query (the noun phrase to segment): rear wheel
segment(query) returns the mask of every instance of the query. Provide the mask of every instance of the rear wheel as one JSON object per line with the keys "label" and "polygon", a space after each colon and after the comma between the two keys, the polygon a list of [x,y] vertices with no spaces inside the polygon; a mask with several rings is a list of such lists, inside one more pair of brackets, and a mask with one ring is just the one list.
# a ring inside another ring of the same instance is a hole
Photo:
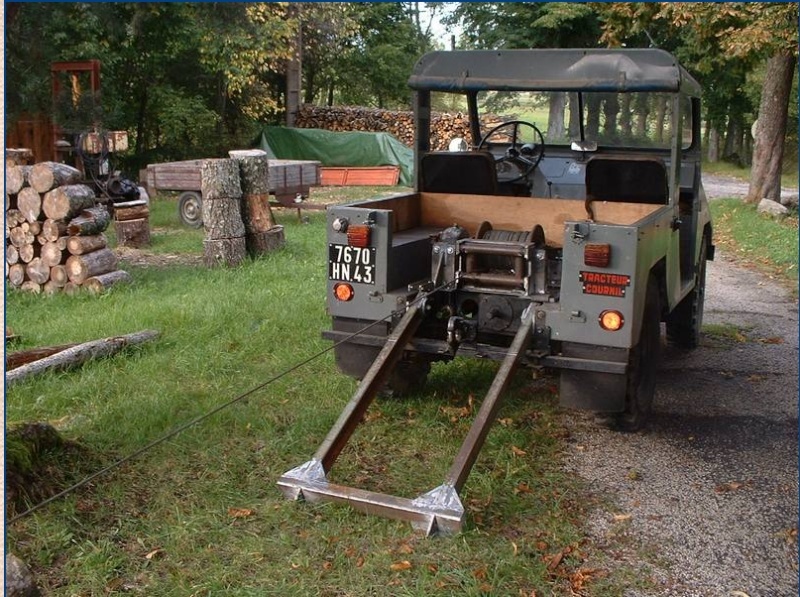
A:
{"label": "rear wheel", "polygon": [[707,239],[704,235],[702,242],[699,259],[696,283],[693,289],[676,307],[668,317],[666,324],[667,341],[672,345],[686,349],[696,348],[699,344],[703,317],[707,253]]}
{"label": "rear wheel", "polygon": [[[400,360],[395,366],[383,390],[381,395],[392,397],[403,397],[420,391],[425,385],[430,368],[430,363],[426,360],[407,360]],[[342,372],[355,378],[361,380],[367,372],[380,351],[380,347],[367,346],[348,343],[335,347],[334,351],[337,365]]]}
{"label": "rear wheel", "polygon": [[625,410],[621,413],[613,415],[610,420],[613,427],[621,431],[631,432],[640,430],[645,424],[650,415],[655,389],[657,368],[660,357],[660,315],[661,315],[658,284],[655,277],[651,275],[649,279],[640,335],[638,345],[630,352],[625,402]]}
{"label": "rear wheel", "polygon": [[179,216],[182,222],[186,225],[197,229],[203,225],[202,210],[202,199],[199,193],[192,191],[187,191],[180,195],[178,203]]}

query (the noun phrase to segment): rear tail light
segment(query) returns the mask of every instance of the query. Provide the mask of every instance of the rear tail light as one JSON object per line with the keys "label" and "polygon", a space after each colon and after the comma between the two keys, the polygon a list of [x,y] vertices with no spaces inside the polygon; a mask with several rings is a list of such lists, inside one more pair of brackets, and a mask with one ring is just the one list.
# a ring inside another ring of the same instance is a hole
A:
{"label": "rear tail light", "polygon": [[613,310],[605,310],[600,315],[598,319],[601,328],[608,331],[617,331],[623,327],[624,323],[623,315],[619,311]]}
{"label": "rear tail light", "polygon": [[349,246],[362,247],[369,247],[371,227],[368,225],[349,225],[346,232]]}
{"label": "rear tail light", "polygon": [[611,246],[608,244],[586,244],[584,251],[584,262],[586,266],[599,267],[604,268],[609,266],[611,258]]}
{"label": "rear tail light", "polygon": [[350,301],[354,296],[354,292],[353,288],[350,284],[344,283],[337,283],[333,288],[334,295],[337,300],[344,302]]}

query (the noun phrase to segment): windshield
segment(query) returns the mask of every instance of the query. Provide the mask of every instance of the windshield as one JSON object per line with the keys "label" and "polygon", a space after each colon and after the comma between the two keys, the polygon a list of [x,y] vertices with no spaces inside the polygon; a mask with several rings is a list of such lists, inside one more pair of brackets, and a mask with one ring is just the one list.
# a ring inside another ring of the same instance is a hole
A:
{"label": "windshield", "polygon": [[[488,91],[478,93],[477,98],[482,137],[499,124],[513,120],[522,120],[536,125],[541,131],[547,145],[566,145],[581,139],[581,121],[584,141],[596,141],[600,147],[623,147],[669,149],[673,126],[672,103],[673,94],[656,92],[642,93],[587,92],[581,94],[562,92],[521,92]],[[692,145],[691,111],[689,97],[682,100],[681,144],[685,150]]]}

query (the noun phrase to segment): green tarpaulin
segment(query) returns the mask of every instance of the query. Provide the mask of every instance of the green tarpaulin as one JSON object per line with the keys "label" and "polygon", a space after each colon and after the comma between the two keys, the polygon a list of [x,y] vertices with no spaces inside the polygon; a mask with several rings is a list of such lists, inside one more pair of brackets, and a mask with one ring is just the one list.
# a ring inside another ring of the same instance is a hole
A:
{"label": "green tarpaulin", "polygon": [[267,152],[269,156],[279,159],[312,160],[318,161],[324,166],[398,166],[400,170],[399,184],[405,186],[413,186],[413,150],[404,145],[389,133],[349,132],[334,132],[321,129],[288,128],[284,127],[265,127],[256,141],[255,146]]}

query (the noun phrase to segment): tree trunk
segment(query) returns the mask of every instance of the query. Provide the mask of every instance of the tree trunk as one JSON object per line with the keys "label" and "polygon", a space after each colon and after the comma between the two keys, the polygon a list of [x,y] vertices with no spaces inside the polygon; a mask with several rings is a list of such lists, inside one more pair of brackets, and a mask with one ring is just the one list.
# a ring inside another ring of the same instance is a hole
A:
{"label": "tree trunk", "polygon": [[759,111],[749,189],[745,202],[756,203],[765,198],[780,202],[781,186],[781,176],[790,92],[796,62],[796,58],[791,50],[786,50],[777,53],[768,60]]}
{"label": "tree trunk", "polygon": [[548,127],[546,137],[549,140],[563,139],[565,136],[565,126],[564,115],[567,98],[566,92],[554,92],[550,94]]}
{"label": "tree trunk", "polygon": [[[663,143],[664,139],[665,125],[666,116],[668,105],[668,101],[666,97],[659,96],[656,105],[656,112],[655,135],[656,139],[659,143]],[[679,123],[672,123],[672,126],[679,127]]]}
{"label": "tree trunk", "polygon": [[130,283],[133,281],[131,276],[125,271],[121,270],[118,270],[89,278],[83,283],[83,287],[92,293],[99,294],[108,289],[115,284],[122,283]]}
{"label": "tree trunk", "polygon": [[113,252],[109,248],[106,248],[83,255],[73,255],[68,258],[65,266],[70,281],[77,284],[81,284],[90,277],[95,276],[113,271],[117,265],[117,259]]}
{"label": "tree trunk", "polygon": [[623,139],[630,139],[632,131],[631,106],[632,94],[627,93],[622,95],[620,108],[619,123],[620,133]]}
{"label": "tree trunk", "polygon": [[45,193],[59,186],[66,185],[72,185],[82,180],[82,175],[80,171],[73,167],[62,163],[52,162],[40,162],[33,166],[29,175],[29,183],[38,193]]}
{"label": "tree trunk", "polygon": [[241,264],[244,259],[246,252],[246,245],[244,237],[232,238],[212,240],[208,239],[204,241],[204,255],[203,262],[207,267],[224,266],[235,266]]}
{"label": "tree trunk", "polygon": [[42,201],[41,195],[34,189],[30,187],[25,187],[18,192],[17,199],[17,207],[28,222],[36,222],[41,215]]}
{"label": "tree trunk", "polygon": [[48,281],[50,274],[50,265],[43,262],[41,258],[37,257],[29,262],[25,268],[28,279],[38,284],[43,284]]}
{"label": "tree trunk", "polygon": [[118,352],[129,346],[138,345],[156,339],[159,335],[159,331],[149,330],[139,332],[122,336],[97,340],[80,344],[34,362],[19,367],[6,373],[6,384],[9,386],[29,376],[51,370],[60,370],[80,365],[89,360],[109,356]]}
{"label": "tree trunk", "polygon": [[110,216],[105,206],[96,206],[82,211],[79,216],[70,221],[67,228],[69,235],[74,236],[88,236],[100,234],[107,228],[110,220]]}
{"label": "tree trunk", "polygon": [[715,163],[719,161],[719,134],[717,128],[712,126],[710,129],[708,137],[708,148],[707,159],[709,163]]}
{"label": "tree trunk", "polygon": [[50,191],[45,194],[42,207],[46,217],[55,220],[69,220],[85,209],[90,208],[94,205],[95,201],[94,191],[87,185],[73,185],[61,186]]}
{"label": "tree trunk", "polygon": [[261,255],[280,248],[285,245],[285,238],[283,226],[278,225],[265,232],[250,233],[245,236],[247,253],[251,255]]}
{"label": "tree trunk", "polygon": [[76,346],[76,343],[45,347],[41,347],[18,351],[9,354],[5,356],[6,371],[12,370],[29,363],[34,362],[62,351],[70,347]]}
{"label": "tree trunk", "polygon": [[218,159],[204,161],[201,168],[202,207],[205,232],[204,251],[204,263],[209,267],[221,265],[234,266],[240,264],[244,259],[246,248],[244,237],[245,230],[241,214],[240,200],[242,195],[238,161]]}
{"label": "tree trunk", "polygon": [[66,248],[71,255],[81,255],[107,247],[107,239],[103,233],[98,235],[86,236],[72,236],[67,238]]}
{"label": "tree trunk", "polygon": [[604,102],[603,106],[604,120],[604,124],[603,129],[606,140],[615,139],[618,137],[617,122],[617,118],[620,110],[620,106],[617,94],[611,94]]}

